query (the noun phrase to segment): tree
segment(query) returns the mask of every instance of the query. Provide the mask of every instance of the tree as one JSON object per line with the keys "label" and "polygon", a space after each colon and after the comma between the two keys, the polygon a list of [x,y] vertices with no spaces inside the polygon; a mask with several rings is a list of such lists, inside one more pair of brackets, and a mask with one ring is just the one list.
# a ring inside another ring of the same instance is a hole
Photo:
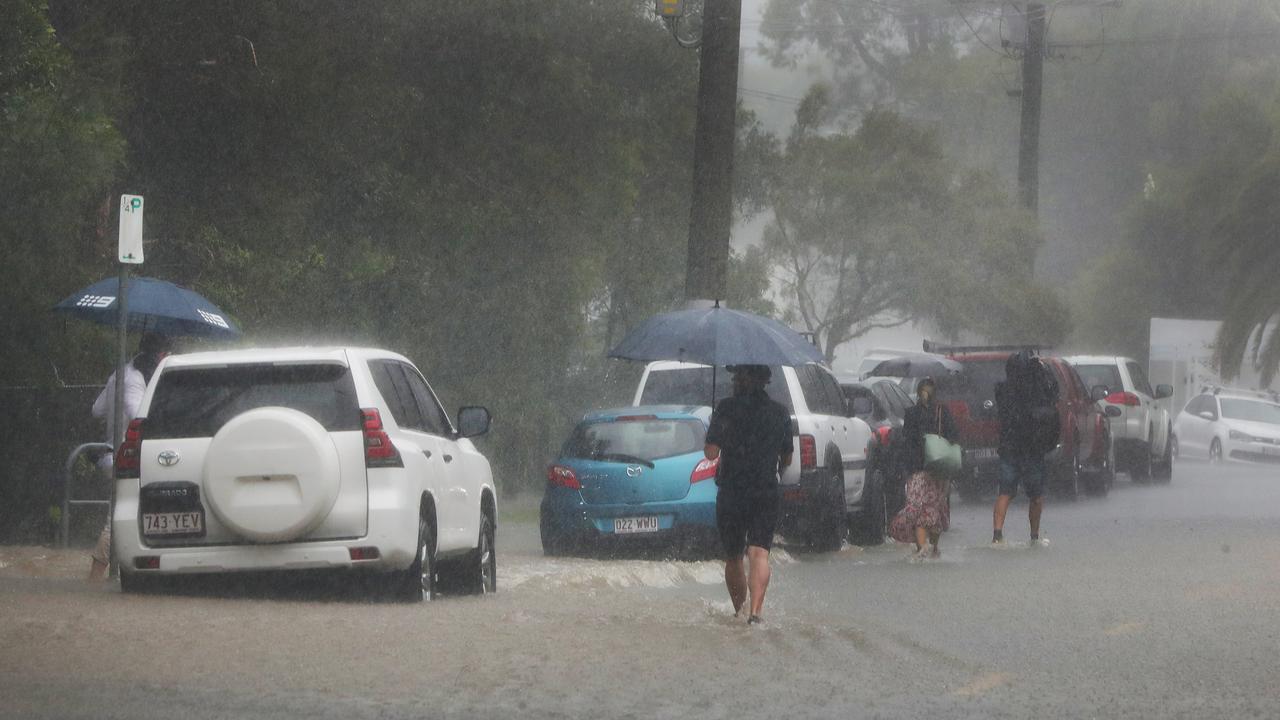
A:
{"label": "tree", "polygon": [[798,110],[796,124],[778,159],[769,200],[772,221],[766,230],[765,245],[777,260],[781,282],[802,325],[816,337],[829,362],[840,345],[878,327],[889,327],[919,318],[930,318],[951,334],[970,329],[996,337],[1018,332],[1017,341],[1058,340],[1065,332],[1064,310],[1052,295],[1031,286],[1031,258],[1039,241],[1031,218],[1013,206],[987,174],[959,171],[942,153],[936,132],[883,109],[868,113],[855,134],[822,133],[822,123],[830,109],[825,90],[819,86],[808,94]]}

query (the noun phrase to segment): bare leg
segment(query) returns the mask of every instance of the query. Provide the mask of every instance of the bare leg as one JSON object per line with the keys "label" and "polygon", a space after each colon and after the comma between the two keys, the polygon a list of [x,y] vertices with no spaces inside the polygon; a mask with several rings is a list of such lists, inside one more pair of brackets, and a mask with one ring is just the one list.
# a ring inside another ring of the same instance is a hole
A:
{"label": "bare leg", "polygon": [[931,553],[933,557],[940,557],[940,551],[939,545],[940,539],[940,532],[929,532],[929,540],[932,546],[932,550]]}
{"label": "bare leg", "polygon": [[917,550],[921,550],[927,547],[928,541],[928,535],[927,530],[923,527],[915,527],[915,537]]}
{"label": "bare leg", "polygon": [[771,569],[769,563],[769,550],[756,546],[748,546],[747,553],[750,564],[750,573],[749,577],[751,606],[750,614],[754,616],[761,615],[763,603],[771,575]]}
{"label": "bare leg", "polygon": [[748,589],[743,556],[739,555],[725,560],[725,580],[735,614],[739,613],[746,601]]}
{"label": "bare leg", "polygon": [[102,530],[93,554],[91,567],[87,580],[95,583],[105,581],[109,569],[110,541],[110,526],[108,525]]}
{"label": "bare leg", "polygon": [[1012,496],[1008,495],[999,495],[996,501],[993,512],[993,529],[1002,532],[1008,508],[1012,500]]}
{"label": "bare leg", "polygon": [[1043,497],[1030,498],[1029,509],[1030,533],[1033,538],[1039,538],[1040,521],[1044,503]]}

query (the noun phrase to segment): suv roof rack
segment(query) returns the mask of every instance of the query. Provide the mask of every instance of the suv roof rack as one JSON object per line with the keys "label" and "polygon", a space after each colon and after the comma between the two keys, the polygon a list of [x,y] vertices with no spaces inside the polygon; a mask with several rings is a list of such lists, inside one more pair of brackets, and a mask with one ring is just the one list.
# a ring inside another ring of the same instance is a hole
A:
{"label": "suv roof rack", "polygon": [[1233,388],[1216,385],[1206,385],[1201,389],[1201,393],[1211,393],[1216,396],[1222,394],[1251,397],[1268,401],[1280,403],[1280,392],[1273,390],[1264,390]]}
{"label": "suv roof rack", "polygon": [[957,346],[943,345],[924,338],[923,345],[923,350],[928,353],[943,354],[986,352],[999,352],[1004,351],[1015,352],[1023,350],[1038,352],[1051,349],[1053,346],[1033,344],[989,345]]}

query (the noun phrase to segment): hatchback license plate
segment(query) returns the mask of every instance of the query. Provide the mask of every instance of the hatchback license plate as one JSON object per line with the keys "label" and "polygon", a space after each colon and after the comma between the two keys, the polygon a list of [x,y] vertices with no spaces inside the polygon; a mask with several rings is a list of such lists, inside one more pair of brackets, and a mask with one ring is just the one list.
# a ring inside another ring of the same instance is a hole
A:
{"label": "hatchback license plate", "polygon": [[970,460],[978,461],[994,459],[997,455],[997,452],[995,448],[979,448],[966,451]]}
{"label": "hatchback license plate", "polygon": [[659,530],[658,516],[644,516],[638,517],[618,518],[614,519],[614,533],[619,534],[654,532]]}
{"label": "hatchback license plate", "polygon": [[163,512],[161,513],[146,513],[142,515],[143,523],[143,531],[145,535],[186,535],[199,534],[204,531],[203,522],[203,512]]}

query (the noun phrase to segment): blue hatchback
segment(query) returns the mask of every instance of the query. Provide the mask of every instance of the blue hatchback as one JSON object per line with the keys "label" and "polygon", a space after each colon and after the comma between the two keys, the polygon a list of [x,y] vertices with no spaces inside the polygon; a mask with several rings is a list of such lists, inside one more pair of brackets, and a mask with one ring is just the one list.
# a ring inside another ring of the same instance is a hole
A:
{"label": "blue hatchback", "polygon": [[540,509],[540,531],[544,552],[551,556],[599,546],[625,547],[644,545],[706,553],[718,551],[715,510],[717,488],[714,480],[718,463],[704,459],[703,450],[711,408],[664,405],[631,407],[591,412],[575,427],[555,462],[548,467],[546,488]]}

